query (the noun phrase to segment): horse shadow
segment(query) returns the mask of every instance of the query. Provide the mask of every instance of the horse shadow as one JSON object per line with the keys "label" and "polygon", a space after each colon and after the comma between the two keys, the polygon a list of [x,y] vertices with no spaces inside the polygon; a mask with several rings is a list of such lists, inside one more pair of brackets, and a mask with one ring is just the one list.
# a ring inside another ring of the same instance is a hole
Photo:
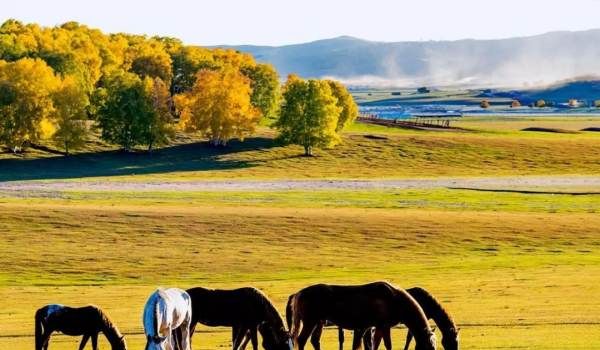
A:
{"label": "horse shadow", "polygon": [[144,151],[126,152],[117,150],[79,153],[67,156],[55,155],[44,158],[18,158],[0,159],[0,181],[50,180],[57,179],[68,179],[92,177],[155,174],[175,172],[241,169],[257,166],[258,162],[250,160],[233,160],[223,156],[248,151],[266,149],[277,146],[272,139],[264,137],[248,138],[244,141],[232,140],[226,147],[215,147],[206,142],[200,142],[174,145],[158,149],[150,153]]}

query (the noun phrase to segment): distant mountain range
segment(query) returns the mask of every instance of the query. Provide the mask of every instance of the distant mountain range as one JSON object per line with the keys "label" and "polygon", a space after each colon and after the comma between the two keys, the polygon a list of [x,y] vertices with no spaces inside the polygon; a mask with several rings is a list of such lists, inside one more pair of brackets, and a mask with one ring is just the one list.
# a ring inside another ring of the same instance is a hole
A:
{"label": "distant mountain range", "polygon": [[600,76],[600,29],[575,32],[553,32],[536,36],[495,40],[424,41],[414,42],[374,42],[346,36],[300,44],[275,47],[265,46],[224,46],[253,54],[260,61],[273,63],[283,78],[290,73],[297,73],[304,77],[332,77],[352,85],[410,87],[422,85],[444,87],[492,87],[517,88],[545,86],[562,80],[572,79],[582,76]]}

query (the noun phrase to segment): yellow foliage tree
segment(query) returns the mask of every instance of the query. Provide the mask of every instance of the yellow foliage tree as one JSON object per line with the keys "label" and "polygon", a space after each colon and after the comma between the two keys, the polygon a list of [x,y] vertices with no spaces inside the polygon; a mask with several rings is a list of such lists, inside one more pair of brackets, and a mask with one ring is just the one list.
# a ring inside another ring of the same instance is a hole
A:
{"label": "yellow foliage tree", "polygon": [[358,116],[358,107],[354,100],[352,96],[344,85],[339,82],[331,80],[328,80],[331,89],[333,94],[337,99],[337,105],[341,108],[341,112],[339,116],[336,131],[339,132],[349,125],[353,123]]}
{"label": "yellow foliage tree", "polygon": [[328,82],[317,80],[303,80],[294,75],[290,75],[283,89],[283,101],[279,118],[275,125],[280,132],[279,139],[283,142],[289,144],[298,144],[304,146],[305,156],[312,156],[314,147],[321,147],[325,148],[332,147],[341,141],[340,136],[337,132],[338,120],[343,108],[338,106],[338,100],[334,95]]}
{"label": "yellow foliage tree", "polygon": [[0,61],[0,142],[10,148],[15,152],[21,150],[29,143],[38,141],[44,134],[42,121],[50,119],[54,111],[54,107],[52,98],[54,93],[60,86],[60,79],[55,76],[52,70],[44,61],[37,59],[24,58],[10,63]]}
{"label": "yellow foliage tree", "polygon": [[87,109],[90,102],[88,96],[78,83],[71,77],[66,77],[63,81],[61,86],[54,95],[54,104],[55,108],[54,119],[57,129],[52,138],[61,145],[67,155],[72,149],[77,149],[84,145],[88,135],[87,120]]}
{"label": "yellow foliage tree", "polygon": [[260,119],[260,112],[251,104],[251,81],[236,69],[228,65],[219,70],[202,70],[197,74],[194,85],[190,91],[177,96],[175,101],[177,108],[180,112],[180,125],[184,130],[192,132],[199,131],[209,138],[212,145],[225,145],[233,137],[243,139],[254,131]]}

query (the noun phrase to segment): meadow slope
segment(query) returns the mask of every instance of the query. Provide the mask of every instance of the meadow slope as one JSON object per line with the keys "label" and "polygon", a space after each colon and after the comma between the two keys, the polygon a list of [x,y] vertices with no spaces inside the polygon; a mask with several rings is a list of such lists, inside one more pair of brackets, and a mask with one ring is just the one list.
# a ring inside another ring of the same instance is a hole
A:
{"label": "meadow slope", "polygon": [[[345,135],[343,144],[312,158],[299,157],[301,148],[276,146],[271,130],[261,128],[260,135],[225,149],[213,150],[193,137],[180,134],[176,144],[151,154],[123,154],[96,140],[80,153],[69,158],[35,149],[22,156],[0,154],[0,298],[0,349],[23,350],[33,348],[33,313],[40,305],[57,302],[75,305],[94,303],[104,308],[126,335],[131,349],[142,349],[141,314],[146,298],[158,286],[201,286],[231,288],[253,284],[266,292],[281,313],[287,296],[307,284],[322,282],[349,284],[387,280],[404,287],[423,286],[441,299],[461,327],[462,349],[600,349],[600,237],[600,199],[598,183],[527,183],[508,187],[547,193],[486,192],[440,187],[401,188],[341,187],[262,189],[243,187],[224,189],[161,187],[141,191],[127,187],[107,189],[93,184],[183,184],[209,181],[237,183],[301,180],[326,183],[330,180],[411,181],[417,178],[435,182],[452,177],[475,181],[490,181],[490,176],[526,181],[521,175],[539,179],[597,179],[600,169],[600,140],[597,133],[555,134],[521,132],[500,119],[493,122],[472,119],[471,132],[420,132],[356,125]],[[201,327],[194,340],[194,349],[230,348],[228,329]],[[57,350],[75,349],[79,339],[56,335],[50,348]],[[336,331],[325,331],[324,349],[336,348]],[[405,328],[393,329],[394,349],[404,342]],[[64,184],[59,188],[43,188],[43,184]],[[556,194],[557,190],[590,194]],[[102,337],[100,347],[109,347]]]}

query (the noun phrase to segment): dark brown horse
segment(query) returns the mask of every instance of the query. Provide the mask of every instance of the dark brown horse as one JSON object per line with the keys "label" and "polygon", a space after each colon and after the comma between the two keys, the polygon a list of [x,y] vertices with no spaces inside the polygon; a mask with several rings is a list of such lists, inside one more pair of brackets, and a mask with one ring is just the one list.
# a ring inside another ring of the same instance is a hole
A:
{"label": "dark brown horse", "polygon": [[[458,328],[450,315],[435,297],[421,287],[416,287],[405,290],[420,304],[427,318],[433,320],[442,334],[441,342],[445,350],[459,350],[459,345]],[[360,330],[356,331],[354,337],[358,337],[363,336],[363,342],[365,349],[369,349],[377,350],[383,338],[387,350],[391,350],[390,329],[373,329],[373,333],[369,331]],[[407,334],[404,350],[408,350],[412,337],[410,330]],[[340,350],[342,350],[344,341],[343,330],[339,328],[340,336],[339,334]]]}
{"label": "dark brown horse", "polygon": [[232,327],[232,338],[233,350],[239,349],[245,336],[250,337],[254,350],[258,348],[257,331],[261,334],[263,341],[262,345],[267,350],[292,350],[291,339],[284,326],[283,320],[269,299],[257,289],[249,287],[231,290],[215,290],[198,287],[187,290],[192,302],[192,319],[190,331],[190,337],[194,333],[197,323],[209,326],[223,326]]}
{"label": "dark brown horse", "polygon": [[[359,330],[365,330],[375,327],[382,329],[388,329],[399,323],[405,324],[414,335],[417,350],[435,350],[435,337],[420,306],[406,291],[397,288],[385,282],[375,282],[370,284],[354,286],[341,286],[320,284],[307,287],[292,296],[290,306],[292,316],[287,318],[291,320],[291,330],[293,338],[298,345],[299,350],[303,350],[306,342],[313,332],[327,321],[331,322],[344,329]],[[353,343],[353,350],[359,349],[360,345],[361,334]]]}
{"label": "dark brown horse", "polygon": [[[459,330],[451,316],[434,296],[424,289],[419,287],[407,289],[407,291],[420,305],[424,311],[427,318],[433,320],[442,334],[441,343],[445,350],[459,350]],[[385,343],[390,342],[389,338],[389,331],[376,329],[373,335],[373,350],[377,350],[382,337]],[[408,331],[404,349],[407,350],[412,339],[412,333]],[[387,350],[391,350],[391,345],[389,349],[386,345]]]}
{"label": "dark brown horse", "polygon": [[98,333],[102,332],[110,343],[113,350],[127,350],[126,344],[123,336],[105,313],[99,308],[93,305],[77,308],[73,308],[55,304],[51,304],[43,307],[37,310],[35,316],[35,346],[36,350],[48,349],[49,338],[53,332],[57,331],[72,336],[84,336],[78,349],[82,350],[91,337],[93,350],[97,350],[97,343]]}

